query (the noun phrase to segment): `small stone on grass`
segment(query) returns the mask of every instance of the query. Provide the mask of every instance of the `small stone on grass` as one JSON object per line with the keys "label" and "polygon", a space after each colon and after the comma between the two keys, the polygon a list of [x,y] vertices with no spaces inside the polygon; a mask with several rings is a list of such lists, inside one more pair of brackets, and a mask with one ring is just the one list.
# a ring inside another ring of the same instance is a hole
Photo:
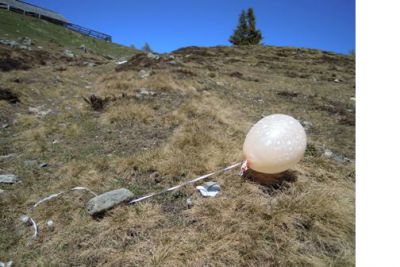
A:
{"label": "small stone on grass", "polygon": [[0,183],[7,183],[11,184],[17,182],[17,176],[13,174],[4,174],[0,175]]}
{"label": "small stone on grass", "polygon": [[132,192],[127,189],[123,188],[115,190],[111,191],[110,191],[97,196],[89,200],[86,207],[89,214],[92,215],[97,214],[95,213],[100,213],[130,199],[134,196]]}

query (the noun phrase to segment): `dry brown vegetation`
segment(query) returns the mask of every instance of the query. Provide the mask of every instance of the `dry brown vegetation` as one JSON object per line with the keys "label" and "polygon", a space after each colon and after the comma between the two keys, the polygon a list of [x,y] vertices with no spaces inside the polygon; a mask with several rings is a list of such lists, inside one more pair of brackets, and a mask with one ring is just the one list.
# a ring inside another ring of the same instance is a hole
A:
{"label": "dry brown vegetation", "polygon": [[[31,66],[28,71],[17,68],[0,73],[1,87],[18,96],[20,102],[12,103],[3,97],[0,101],[1,122],[0,137],[0,156],[15,154],[0,159],[0,171],[18,175],[22,181],[13,185],[0,185],[6,191],[0,197],[0,260],[12,259],[17,266],[353,266],[355,250],[354,188],[355,184],[354,146],[355,88],[354,58],[315,50],[275,47],[242,47],[184,48],[173,53],[176,64],[169,64],[170,54],[155,62],[149,61],[143,55],[134,57],[125,67],[117,67],[113,61],[93,67],[85,66],[79,57],[68,63],[52,54],[50,63]],[[308,146],[305,157],[291,172],[292,179],[280,187],[267,187],[239,177],[237,170],[211,178],[221,184],[222,192],[215,198],[201,198],[193,186],[134,205],[122,205],[110,210],[100,218],[91,218],[83,208],[90,196],[80,192],[75,192],[44,204],[32,214],[41,227],[50,217],[55,223],[54,232],[42,227],[38,240],[31,240],[31,229],[22,225],[18,217],[26,212],[34,202],[49,194],[77,186],[86,186],[99,193],[122,187],[129,188],[136,196],[172,185],[242,160],[242,145],[248,129],[262,117],[272,113],[285,113],[308,123]],[[93,95],[108,101],[101,110],[95,111],[81,98]],[[152,76],[140,79],[134,60],[141,60],[143,69],[152,69]],[[327,148],[351,160],[343,162],[324,156],[323,151]],[[49,163],[46,169],[26,163],[30,160]],[[186,204],[189,196],[195,205],[190,210]],[[0,51],[9,51],[1,46]]]}

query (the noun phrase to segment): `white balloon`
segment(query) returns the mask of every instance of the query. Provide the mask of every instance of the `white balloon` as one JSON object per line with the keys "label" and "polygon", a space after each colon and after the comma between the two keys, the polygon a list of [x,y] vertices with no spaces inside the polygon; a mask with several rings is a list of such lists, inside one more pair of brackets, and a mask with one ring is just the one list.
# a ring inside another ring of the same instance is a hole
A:
{"label": "white balloon", "polygon": [[282,114],[274,114],[265,117],[256,123],[250,130],[247,135],[243,146],[243,150],[247,163],[248,167],[256,171],[264,173],[273,174],[282,172],[292,167],[303,158],[307,143],[305,131],[303,127],[297,120],[290,116]]}

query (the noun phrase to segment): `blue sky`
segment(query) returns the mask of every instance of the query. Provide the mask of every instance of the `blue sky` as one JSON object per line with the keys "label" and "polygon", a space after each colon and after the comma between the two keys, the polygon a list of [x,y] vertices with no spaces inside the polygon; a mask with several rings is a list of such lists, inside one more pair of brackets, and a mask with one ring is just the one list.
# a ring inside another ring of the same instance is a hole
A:
{"label": "blue sky", "polygon": [[113,1],[93,0],[26,0],[27,2],[51,9],[62,14],[73,23],[112,35],[114,42],[126,45],[134,44],[137,48],[141,48],[145,41],[149,43],[153,50],[157,52],[169,52],[181,47],[194,45],[199,46],[231,45],[228,40],[238,22],[238,18],[241,10],[250,7],[254,9],[256,17],[256,26],[262,31],[264,38],[262,42],[269,45],[314,48],[342,53],[346,53],[355,48],[355,0],[331,0],[327,1],[315,0],[223,0],[120,0]]}

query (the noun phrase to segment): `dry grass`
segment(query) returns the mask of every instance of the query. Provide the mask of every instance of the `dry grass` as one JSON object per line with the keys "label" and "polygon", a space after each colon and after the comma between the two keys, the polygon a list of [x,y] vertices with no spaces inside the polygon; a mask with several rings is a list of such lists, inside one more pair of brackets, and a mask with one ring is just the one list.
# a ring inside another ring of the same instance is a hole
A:
{"label": "dry grass", "polygon": [[[20,266],[294,266],[354,266],[354,208],[354,122],[355,106],[350,97],[354,97],[354,60],[349,58],[319,51],[273,47],[218,47],[209,49],[187,48],[174,53],[179,67],[166,65],[153,70],[153,75],[141,80],[136,70],[115,71],[115,64],[111,63],[90,68],[72,65],[61,72],[57,70],[64,62],[23,71],[17,70],[1,73],[2,86],[17,94],[21,102],[15,105],[0,99],[1,123],[9,123],[8,127],[0,130],[0,155],[15,153],[15,158],[0,160],[0,170],[17,174],[23,182],[12,185],[0,185],[6,192],[0,199],[0,259],[11,259]],[[312,123],[308,131],[308,148],[305,158],[292,171],[296,181],[273,187],[266,187],[239,177],[236,170],[212,178],[222,186],[222,193],[215,198],[202,198],[192,186],[132,206],[122,205],[109,211],[101,218],[90,218],[83,207],[90,196],[80,192],[75,192],[45,204],[34,211],[33,216],[42,226],[49,217],[55,221],[54,232],[41,227],[40,239],[30,241],[31,230],[20,223],[18,218],[38,199],[49,194],[79,185],[88,187],[99,193],[124,186],[139,195],[179,183],[242,160],[242,144],[248,129],[264,115],[279,112],[289,114],[300,120]],[[94,111],[81,98],[92,94],[110,100],[102,111]],[[325,147],[352,159],[350,163],[336,161],[322,155]],[[26,160],[50,163],[47,168],[26,165]],[[52,110],[46,114],[29,111],[30,106],[43,111]],[[190,210],[186,204],[189,196],[195,205]],[[155,94],[139,95],[143,88]],[[332,77],[342,80],[338,84]]]}

